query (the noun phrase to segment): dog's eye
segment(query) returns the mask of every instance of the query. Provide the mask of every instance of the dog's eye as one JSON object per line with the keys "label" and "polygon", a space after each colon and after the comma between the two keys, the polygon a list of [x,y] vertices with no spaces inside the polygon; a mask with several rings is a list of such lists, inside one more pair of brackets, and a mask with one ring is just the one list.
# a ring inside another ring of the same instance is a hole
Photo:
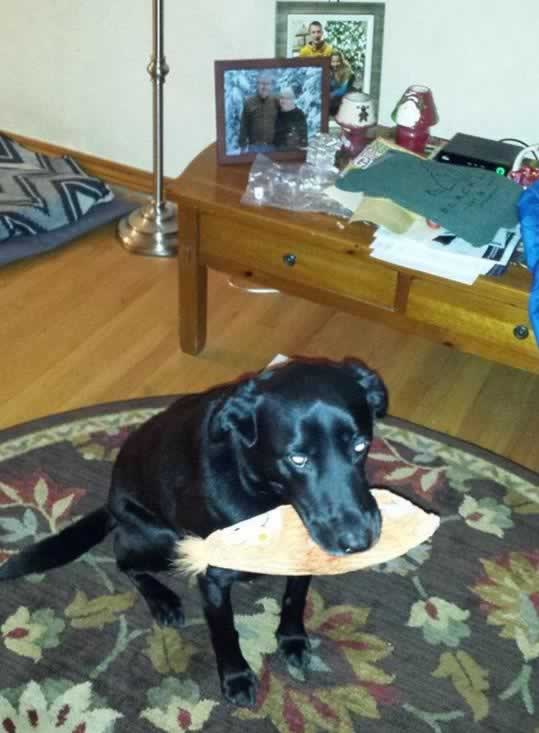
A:
{"label": "dog's eye", "polygon": [[290,457],[291,462],[296,466],[301,468],[305,466],[308,460],[306,456],[299,454],[292,454]]}
{"label": "dog's eye", "polygon": [[368,446],[368,442],[364,440],[359,440],[354,446],[354,450],[356,453],[360,453],[366,450]]}

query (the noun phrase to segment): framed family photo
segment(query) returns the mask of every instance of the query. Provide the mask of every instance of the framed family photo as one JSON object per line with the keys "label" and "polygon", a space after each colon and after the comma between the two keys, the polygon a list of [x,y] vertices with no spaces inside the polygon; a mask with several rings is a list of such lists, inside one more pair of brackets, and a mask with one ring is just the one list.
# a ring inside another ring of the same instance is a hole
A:
{"label": "framed family photo", "polygon": [[379,104],[385,10],[385,3],[348,2],[344,3],[324,2],[280,2],[276,2],[276,56],[293,58],[326,57],[330,59],[330,114],[335,116],[343,94],[354,89],[362,91],[374,99],[377,109]]}
{"label": "framed family photo", "polygon": [[329,60],[322,58],[284,58],[280,59],[258,59],[231,61],[215,61],[217,143],[217,155],[219,164],[250,162],[261,152],[277,160],[304,159],[307,146],[314,136],[328,130],[329,90]]}

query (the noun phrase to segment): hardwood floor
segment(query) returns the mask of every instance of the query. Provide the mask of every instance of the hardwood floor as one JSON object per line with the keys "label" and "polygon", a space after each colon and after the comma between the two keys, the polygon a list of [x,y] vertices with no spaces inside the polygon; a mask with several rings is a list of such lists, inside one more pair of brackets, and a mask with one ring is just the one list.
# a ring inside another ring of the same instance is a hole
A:
{"label": "hardwood floor", "polygon": [[264,366],[277,353],[335,357],[355,355],[380,372],[390,391],[390,413],[461,438],[501,454],[539,472],[539,377],[452,351],[419,338],[407,336],[371,322],[281,294],[252,294],[229,286],[226,276],[213,273],[210,279],[210,317],[207,349],[197,358],[179,351],[177,331],[177,264],[175,259],[146,258],[128,254],[116,240],[112,224],[57,252],[0,269],[0,330],[3,356],[0,368],[1,428],[41,416],[82,406],[125,398],[199,390]]}

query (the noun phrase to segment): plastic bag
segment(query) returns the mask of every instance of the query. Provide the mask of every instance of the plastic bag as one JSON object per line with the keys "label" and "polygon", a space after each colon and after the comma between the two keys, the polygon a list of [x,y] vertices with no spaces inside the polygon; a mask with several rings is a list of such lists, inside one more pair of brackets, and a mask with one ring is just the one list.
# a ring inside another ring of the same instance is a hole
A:
{"label": "plastic bag", "polygon": [[350,216],[350,211],[344,208],[336,201],[324,195],[324,191],[334,184],[339,174],[338,169],[334,166],[335,150],[335,139],[328,136],[320,136],[309,145],[305,163],[295,163],[277,162],[262,154],[257,155],[250,170],[248,183],[240,203],[255,206],[269,206],[299,212],[319,212],[346,218]]}

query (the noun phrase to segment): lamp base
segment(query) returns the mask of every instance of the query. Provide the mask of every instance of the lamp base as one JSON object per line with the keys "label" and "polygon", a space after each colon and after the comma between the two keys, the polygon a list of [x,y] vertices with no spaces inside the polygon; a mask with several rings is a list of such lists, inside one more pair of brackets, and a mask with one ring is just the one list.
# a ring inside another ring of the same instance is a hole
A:
{"label": "lamp base", "polygon": [[118,225],[118,236],[126,250],[132,253],[148,256],[171,257],[177,255],[177,235],[178,229],[176,217],[176,207],[167,201],[158,206],[153,201],[148,204],[132,212],[127,216],[121,219]]}
{"label": "lamp base", "polygon": [[370,141],[369,138],[369,131],[371,126],[366,127],[350,128],[342,127],[343,148],[349,156],[351,158],[352,158],[359,154]]}
{"label": "lamp base", "polygon": [[400,125],[397,125],[396,130],[396,143],[406,149],[419,154],[423,153],[429,137],[429,128],[425,128],[421,127],[411,128]]}

